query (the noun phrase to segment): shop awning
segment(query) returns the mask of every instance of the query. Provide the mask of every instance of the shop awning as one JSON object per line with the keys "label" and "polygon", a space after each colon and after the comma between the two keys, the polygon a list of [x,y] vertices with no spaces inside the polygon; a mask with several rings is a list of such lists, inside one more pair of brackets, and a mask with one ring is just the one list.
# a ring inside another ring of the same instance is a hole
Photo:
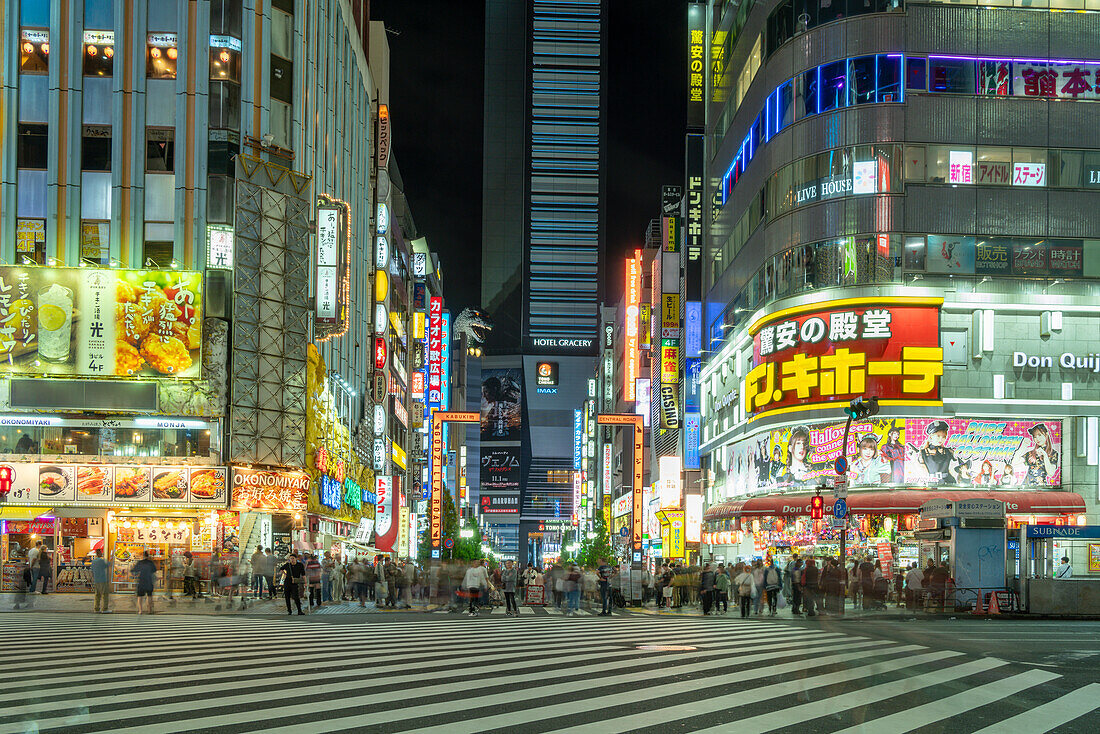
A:
{"label": "shop awning", "polygon": [[0,520],[34,520],[44,515],[53,514],[53,508],[49,507],[2,506],[0,506]]}
{"label": "shop awning", "polygon": [[[932,499],[964,500],[973,499],[994,499],[1006,502],[1007,513],[1014,515],[1031,515],[1077,514],[1085,512],[1084,500],[1080,495],[1071,492],[1043,491],[915,490],[850,492],[847,499],[850,513],[879,515],[916,514],[921,505]],[[785,516],[809,516],[812,494],[776,495],[724,502],[710,507],[704,514],[704,520],[713,520],[742,517]],[[831,513],[833,498],[831,493],[824,493],[826,514]]]}

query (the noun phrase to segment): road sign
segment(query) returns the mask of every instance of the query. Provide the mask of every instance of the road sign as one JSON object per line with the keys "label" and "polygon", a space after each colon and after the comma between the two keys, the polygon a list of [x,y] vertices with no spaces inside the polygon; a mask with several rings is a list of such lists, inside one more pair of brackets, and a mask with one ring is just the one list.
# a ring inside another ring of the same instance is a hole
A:
{"label": "road sign", "polygon": [[846,456],[838,456],[834,464],[835,474],[842,476],[846,473],[848,464]]}
{"label": "road sign", "polygon": [[841,519],[847,515],[848,509],[845,499],[839,498],[834,501],[833,512],[834,517]]}
{"label": "road sign", "polygon": [[619,532],[620,536],[624,538],[628,537],[630,531],[628,527],[626,526],[625,526],[621,528]]}
{"label": "road sign", "polygon": [[449,549],[453,548],[454,544],[454,540],[450,538],[446,538],[443,543],[444,547],[448,549]]}
{"label": "road sign", "polygon": [[843,476],[835,478],[833,486],[833,494],[835,498],[846,499],[848,492],[848,480],[847,476]]}

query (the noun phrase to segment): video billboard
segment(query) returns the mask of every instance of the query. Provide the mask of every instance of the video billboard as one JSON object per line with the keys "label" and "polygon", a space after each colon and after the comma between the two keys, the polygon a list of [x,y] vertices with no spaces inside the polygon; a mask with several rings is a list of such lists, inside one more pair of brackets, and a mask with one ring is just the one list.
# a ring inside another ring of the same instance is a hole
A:
{"label": "video billboard", "polygon": [[521,483],[520,447],[498,447],[494,448],[482,447],[481,452],[480,484],[483,489],[504,490],[518,491]]}
{"label": "video billboard", "polygon": [[481,441],[506,441],[519,440],[522,420],[522,368],[506,368],[482,369],[481,426]]}

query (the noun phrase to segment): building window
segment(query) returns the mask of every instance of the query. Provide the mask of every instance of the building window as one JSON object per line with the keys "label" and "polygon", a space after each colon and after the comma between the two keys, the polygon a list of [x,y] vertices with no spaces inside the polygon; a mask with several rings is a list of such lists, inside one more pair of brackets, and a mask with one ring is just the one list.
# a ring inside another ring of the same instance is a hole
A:
{"label": "building window", "polygon": [[49,32],[45,29],[31,29],[23,28],[21,32],[20,65],[20,73],[33,74],[48,74],[49,38]]}
{"label": "building window", "polygon": [[100,126],[84,126],[83,133],[81,155],[81,170],[88,171],[111,171],[112,146],[111,128]]}
{"label": "building window", "polygon": [[82,262],[94,265],[107,265],[109,261],[109,243],[110,223],[106,221],[82,220],[81,227],[80,258]]}
{"label": "building window", "polygon": [[234,158],[239,152],[239,145],[225,140],[217,140],[211,139],[208,144],[208,165],[207,169],[208,175],[213,176],[221,175],[226,176],[234,176],[235,166]]}
{"label": "building window", "polygon": [[84,45],[83,72],[84,76],[109,77],[113,75],[114,38],[114,31],[90,30],[84,30]]}
{"label": "building window", "polygon": [[224,34],[240,38],[242,31],[242,0],[210,0],[210,32],[214,34]]}
{"label": "building window", "polygon": [[240,83],[240,42],[236,41],[236,48],[231,47],[232,44],[213,46],[215,39],[220,43],[231,42],[237,40],[227,37],[217,39],[211,38],[210,61],[210,80],[215,81],[226,81]]}
{"label": "building window", "polygon": [[114,0],[84,0],[84,21],[85,27],[98,28],[109,28],[113,26],[114,16]]}
{"label": "building window", "polygon": [[285,13],[292,14],[294,13],[294,0],[272,0],[272,8],[284,11]]}
{"label": "building window", "polygon": [[237,84],[211,82],[209,89],[209,126],[215,129],[221,128],[235,130],[240,130],[240,88]]}
{"label": "building window", "polygon": [[18,127],[17,168],[40,169],[46,170],[48,158],[48,126],[44,124],[20,124]]}
{"label": "building window", "polygon": [[270,95],[273,100],[278,100],[290,104],[293,100],[293,63],[272,54],[270,60]]}
{"label": "building window", "polygon": [[178,51],[177,46],[177,36],[173,33],[157,33],[148,35],[147,44],[147,77],[151,79],[175,79],[176,75]]}
{"label": "building window", "polygon": [[[163,269],[169,268],[174,260],[174,244],[172,241],[154,240],[146,240],[143,245],[142,262],[144,267]],[[147,224],[147,230],[155,225]],[[146,236],[148,237],[151,233],[147,231]]]}
{"label": "building window", "polygon": [[25,262],[23,258],[27,258],[36,263],[45,264],[45,245],[46,223],[44,219],[21,219],[16,221],[16,265]]}
{"label": "building window", "polygon": [[147,128],[146,157],[146,172],[174,172],[174,129],[166,128]]}

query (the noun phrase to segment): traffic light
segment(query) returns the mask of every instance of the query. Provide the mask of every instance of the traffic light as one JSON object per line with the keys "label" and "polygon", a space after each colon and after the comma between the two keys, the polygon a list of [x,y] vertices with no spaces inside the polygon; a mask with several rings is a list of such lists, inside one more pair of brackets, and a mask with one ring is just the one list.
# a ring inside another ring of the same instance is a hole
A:
{"label": "traffic light", "polygon": [[878,414],[879,409],[877,396],[873,396],[867,399],[860,398],[853,399],[846,410],[847,417],[852,420],[862,420]]}
{"label": "traffic light", "polygon": [[6,498],[6,496],[11,492],[14,476],[14,471],[12,467],[4,465],[5,466],[0,466],[0,499]]}
{"label": "traffic light", "polygon": [[812,520],[822,520],[824,517],[824,499],[819,493],[811,498],[811,503],[810,516]]}

